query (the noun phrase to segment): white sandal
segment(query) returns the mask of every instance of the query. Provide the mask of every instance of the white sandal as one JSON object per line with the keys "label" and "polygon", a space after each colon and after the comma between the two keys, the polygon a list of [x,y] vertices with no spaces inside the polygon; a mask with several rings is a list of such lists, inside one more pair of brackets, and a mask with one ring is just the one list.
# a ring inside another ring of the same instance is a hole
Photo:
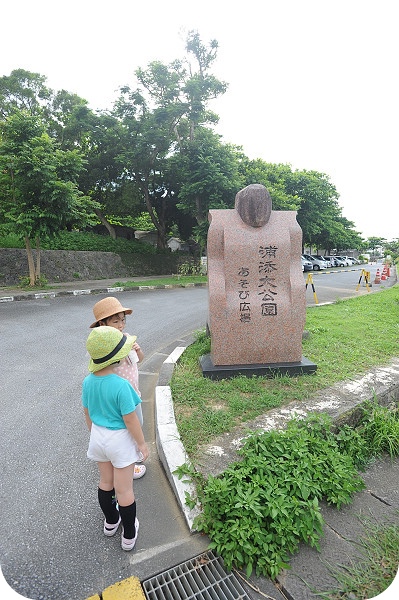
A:
{"label": "white sandal", "polygon": [[108,524],[106,520],[104,522],[104,526],[103,530],[105,535],[109,537],[113,536],[116,533],[120,523],[121,523],[121,517],[119,516],[117,523],[113,524]]}
{"label": "white sandal", "polygon": [[135,464],[134,469],[133,479],[139,479],[144,476],[144,475],[146,472],[146,466],[144,465]]}
{"label": "white sandal", "polygon": [[121,542],[121,546],[123,550],[127,551],[131,551],[134,547],[137,539],[139,527],[139,522],[137,518],[135,520],[135,537],[131,539],[128,539],[124,538],[124,531],[122,527]]}

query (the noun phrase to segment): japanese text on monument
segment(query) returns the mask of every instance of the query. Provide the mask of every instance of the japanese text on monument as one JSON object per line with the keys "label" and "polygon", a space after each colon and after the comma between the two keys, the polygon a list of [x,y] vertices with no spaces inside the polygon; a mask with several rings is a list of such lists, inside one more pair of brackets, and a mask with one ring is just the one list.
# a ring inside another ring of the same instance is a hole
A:
{"label": "japanese text on monument", "polygon": [[264,316],[277,316],[277,295],[278,295],[275,275],[277,271],[276,256],[278,250],[278,246],[259,246],[258,253],[259,261],[257,267],[257,293],[261,301],[260,305],[256,301],[256,298],[252,303],[251,290],[256,288],[250,284],[253,274],[249,268],[245,266],[241,266],[238,271],[238,278],[239,320],[244,323],[251,323],[251,317],[254,306],[260,306],[261,315]]}

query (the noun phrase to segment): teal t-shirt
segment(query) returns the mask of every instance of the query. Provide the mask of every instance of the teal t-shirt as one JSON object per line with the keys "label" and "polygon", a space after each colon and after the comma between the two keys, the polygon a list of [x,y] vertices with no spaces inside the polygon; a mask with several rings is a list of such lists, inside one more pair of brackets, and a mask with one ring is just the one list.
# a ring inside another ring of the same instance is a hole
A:
{"label": "teal t-shirt", "polygon": [[128,381],[115,374],[111,374],[103,376],[97,376],[91,373],[85,377],[82,387],[82,401],[83,407],[87,408],[91,421],[97,425],[114,430],[126,428],[122,416],[130,413],[135,410],[137,405],[141,403],[141,399]]}

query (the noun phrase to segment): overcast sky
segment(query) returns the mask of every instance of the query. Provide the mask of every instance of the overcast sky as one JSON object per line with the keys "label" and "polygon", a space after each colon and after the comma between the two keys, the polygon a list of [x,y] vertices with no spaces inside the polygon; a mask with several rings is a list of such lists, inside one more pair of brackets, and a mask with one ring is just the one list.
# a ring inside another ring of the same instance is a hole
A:
{"label": "overcast sky", "polygon": [[168,62],[184,56],[185,31],[196,29],[205,43],[214,38],[219,42],[218,58],[211,69],[214,75],[228,83],[228,92],[211,106],[221,119],[217,129],[224,141],[242,146],[246,155],[273,163],[290,164],[293,169],[315,170],[327,174],[339,193],[343,216],[352,221],[363,237],[377,236],[391,240],[399,237],[398,166],[398,118],[399,96],[397,83],[399,46],[395,0],[255,0],[237,3],[221,0],[176,0],[147,2],[130,0],[103,2],[96,0],[70,0],[66,3],[43,0],[21,0],[3,4],[1,12],[0,75],[9,75],[13,69],[22,68],[47,76],[47,85],[56,90],[65,89],[87,99],[92,109],[111,109],[119,87],[125,84],[135,86],[134,71],[154,60]]}

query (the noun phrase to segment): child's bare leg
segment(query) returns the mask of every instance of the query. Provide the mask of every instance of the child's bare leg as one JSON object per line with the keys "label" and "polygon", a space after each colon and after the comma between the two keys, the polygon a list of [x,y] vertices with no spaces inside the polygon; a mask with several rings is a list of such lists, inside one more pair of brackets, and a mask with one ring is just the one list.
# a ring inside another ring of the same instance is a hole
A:
{"label": "child's bare leg", "polygon": [[133,483],[134,463],[128,466],[123,468],[113,468],[113,484],[115,488],[119,506],[128,506],[134,502],[135,500],[133,489]]}
{"label": "child's bare leg", "polygon": [[114,486],[114,469],[112,464],[109,460],[109,462],[100,462],[96,464],[98,464],[99,472],[100,476],[99,487],[100,488],[105,491],[109,491],[113,490]]}

